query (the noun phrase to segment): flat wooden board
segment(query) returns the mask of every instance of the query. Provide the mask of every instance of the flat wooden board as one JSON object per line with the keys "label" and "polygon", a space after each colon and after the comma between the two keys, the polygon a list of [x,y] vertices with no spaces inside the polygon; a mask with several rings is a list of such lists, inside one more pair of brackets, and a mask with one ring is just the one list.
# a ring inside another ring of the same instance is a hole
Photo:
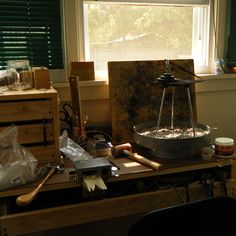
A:
{"label": "flat wooden board", "polygon": [[[158,116],[163,88],[159,85],[152,82],[164,73],[165,65],[165,60],[158,60],[156,61],[120,61],[108,62],[109,82],[110,107],[111,111],[111,120],[113,144],[118,144],[126,142],[133,142],[133,126],[147,121],[157,120]],[[174,113],[175,121],[183,121],[190,122],[190,111],[187,96],[186,88],[181,86],[182,87],[176,87]],[[178,66],[171,66],[171,74],[177,78],[186,79],[194,79],[194,64],[192,59],[188,59],[184,60],[170,60],[170,62]],[[166,125],[170,124],[171,116],[171,98],[172,92],[171,87],[168,87],[166,93],[165,104],[164,102],[162,117],[162,125]],[[195,86],[193,83],[190,87],[191,97],[194,114],[193,114],[196,120],[196,109]],[[179,68],[180,66],[189,72],[187,72]]]}
{"label": "flat wooden board", "polygon": [[79,76],[79,79],[80,81],[95,80],[94,62],[90,61],[92,62],[71,62],[71,75],[74,76]]}

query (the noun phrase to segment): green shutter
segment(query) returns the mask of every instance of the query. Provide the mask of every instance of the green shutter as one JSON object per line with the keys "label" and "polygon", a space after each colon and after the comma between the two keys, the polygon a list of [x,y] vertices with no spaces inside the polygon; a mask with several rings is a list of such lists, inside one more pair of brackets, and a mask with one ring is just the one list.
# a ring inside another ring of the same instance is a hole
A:
{"label": "green shutter", "polygon": [[234,0],[228,1],[229,3],[229,8],[228,6],[229,13],[228,18],[229,20],[228,25],[229,29],[228,38],[228,42],[227,59],[227,65],[232,66],[236,66],[236,1]]}
{"label": "green shutter", "polygon": [[11,60],[22,60],[26,59],[29,60],[31,66],[44,66],[51,69],[62,69],[63,67],[62,45],[61,32],[60,0],[0,0],[0,68],[2,69],[6,67],[6,61]]}

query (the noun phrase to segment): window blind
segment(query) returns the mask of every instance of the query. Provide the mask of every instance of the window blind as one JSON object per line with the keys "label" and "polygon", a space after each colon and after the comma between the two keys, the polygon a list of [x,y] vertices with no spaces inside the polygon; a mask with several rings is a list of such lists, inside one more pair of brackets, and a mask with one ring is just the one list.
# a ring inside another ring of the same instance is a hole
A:
{"label": "window blind", "polygon": [[0,3],[0,68],[2,69],[6,68],[7,62],[9,60],[29,60],[31,66],[44,66],[51,69],[62,69],[63,67],[62,47],[60,5],[60,0],[5,0],[1,0]]}
{"label": "window blind", "polygon": [[236,66],[236,1],[231,0],[230,2],[229,0],[229,5],[228,9],[229,11],[228,15],[229,19],[229,22],[228,27],[229,25],[228,42],[227,59],[227,65],[232,66]]}

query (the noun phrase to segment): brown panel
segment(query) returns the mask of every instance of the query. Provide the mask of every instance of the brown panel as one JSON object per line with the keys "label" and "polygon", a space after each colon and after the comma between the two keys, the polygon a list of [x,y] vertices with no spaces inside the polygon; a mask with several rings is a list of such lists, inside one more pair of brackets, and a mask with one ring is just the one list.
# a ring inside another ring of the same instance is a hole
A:
{"label": "brown panel", "polygon": [[71,62],[71,76],[79,76],[79,79],[80,81],[95,80],[94,63],[95,62]]}
{"label": "brown panel", "polygon": [[0,122],[9,122],[22,121],[31,120],[48,119],[52,119],[52,104],[50,100],[40,101],[32,101],[28,100],[30,101],[18,101],[6,103],[5,102],[1,103],[0,104]]}
{"label": "brown panel", "polygon": [[[18,137],[17,141],[19,144],[34,143],[44,142],[43,125],[43,123],[38,123],[40,124],[22,125],[17,125],[18,131]],[[49,124],[45,124],[46,132],[46,141],[52,141],[54,137],[53,134],[53,130],[52,123],[47,123]],[[6,127],[0,127],[0,132],[2,132],[5,128]]]}
{"label": "brown panel", "polygon": [[[133,142],[133,126],[148,121],[157,120],[160,104],[162,92],[163,88],[158,85],[153,83],[154,79],[159,77],[164,73],[165,65],[164,59],[159,61],[132,61],[112,62],[108,62],[109,78],[109,86],[111,115],[112,131],[113,140],[114,144],[128,142]],[[175,98],[175,121],[190,121],[190,115],[186,89],[182,87],[176,87]],[[192,59],[187,60],[170,60],[170,62],[182,67],[190,72],[190,74],[176,66],[172,66],[171,72],[176,78],[187,79],[194,79],[194,77],[191,73],[194,73],[194,66]],[[171,88],[167,88],[165,103],[163,108],[162,123],[160,123],[165,125],[170,124],[171,116]],[[195,118],[196,120],[196,109],[195,86],[194,84],[190,86],[192,104]]]}
{"label": "brown panel", "polygon": [[58,158],[55,154],[54,146],[53,145],[49,145],[45,146],[41,145],[42,146],[37,146],[27,147],[29,150],[33,155],[39,162],[39,164],[45,163],[49,163],[56,162],[58,163]]}
{"label": "brown panel", "polygon": [[[41,210],[9,215],[0,217],[2,233],[9,235],[23,235],[29,233],[45,230],[90,222],[98,220],[110,219],[110,218],[134,214],[143,212],[147,212],[154,209],[161,208],[179,203],[182,201],[175,190],[164,190],[162,191],[132,195],[128,196],[89,202],[57,207]],[[182,188],[179,188],[180,193],[184,191]]]}

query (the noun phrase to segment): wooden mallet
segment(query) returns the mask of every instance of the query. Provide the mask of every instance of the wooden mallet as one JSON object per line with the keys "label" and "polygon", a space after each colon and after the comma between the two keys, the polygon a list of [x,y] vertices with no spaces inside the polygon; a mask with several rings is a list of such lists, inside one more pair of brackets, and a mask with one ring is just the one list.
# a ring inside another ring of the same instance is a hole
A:
{"label": "wooden mallet", "polygon": [[130,143],[126,143],[118,145],[112,147],[111,149],[111,153],[114,158],[118,158],[125,155],[130,159],[134,161],[138,162],[152,168],[156,170],[158,170],[160,169],[162,165],[161,164],[154,161],[148,159],[136,153],[133,153],[132,151],[132,147]]}

